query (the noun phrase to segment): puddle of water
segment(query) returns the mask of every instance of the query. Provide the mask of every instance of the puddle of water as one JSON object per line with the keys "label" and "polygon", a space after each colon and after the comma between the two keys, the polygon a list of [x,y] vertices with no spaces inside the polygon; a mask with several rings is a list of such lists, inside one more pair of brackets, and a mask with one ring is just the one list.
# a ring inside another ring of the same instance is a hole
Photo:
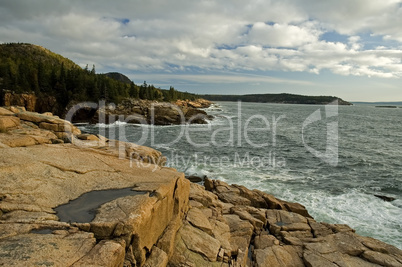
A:
{"label": "puddle of water", "polygon": [[130,188],[103,190],[87,192],[76,199],[72,200],[66,204],[61,205],[55,208],[56,214],[59,217],[60,221],[66,222],[87,223],[91,222],[95,217],[97,209],[103,204],[109,202],[118,198],[127,196],[144,194],[148,192],[144,191],[133,191],[131,187]]}

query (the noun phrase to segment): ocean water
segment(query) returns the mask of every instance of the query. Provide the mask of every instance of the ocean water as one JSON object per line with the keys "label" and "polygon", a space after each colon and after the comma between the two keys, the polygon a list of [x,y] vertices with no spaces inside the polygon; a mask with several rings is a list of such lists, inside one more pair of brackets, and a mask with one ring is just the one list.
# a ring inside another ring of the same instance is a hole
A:
{"label": "ocean water", "polygon": [[[368,105],[343,106],[290,105],[286,104],[219,102],[205,110],[216,117],[206,125],[155,126],[120,123],[109,125],[80,125],[81,130],[152,147],[161,151],[168,159],[168,165],[188,174],[204,176],[242,185],[252,189],[259,189],[282,199],[303,204],[317,221],[348,224],[359,234],[376,238],[402,249],[402,109],[378,108]],[[375,196],[376,194],[396,198],[391,202],[387,202]]]}

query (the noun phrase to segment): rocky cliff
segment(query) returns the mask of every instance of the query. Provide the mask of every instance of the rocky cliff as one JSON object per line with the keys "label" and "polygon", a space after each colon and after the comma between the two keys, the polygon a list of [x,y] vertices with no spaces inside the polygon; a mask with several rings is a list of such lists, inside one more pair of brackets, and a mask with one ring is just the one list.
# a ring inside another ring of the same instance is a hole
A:
{"label": "rocky cliff", "polygon": [[[83,134],[73,125],[48,113],[42,114],[27,111],[23,108],[10,107],[0,110],[0,265],[9,266],[402,266],[402,251],[392,246],[371,238],[360,236],[346,225],[334,225],[315,221],[302,205],[281,200],[258,190],[250,190],[242,186],[232,185],[216,180],[204,179],[204,185],[190,183],[183,174],[173,169],[164,167],[164,157],[154,149],[108,139],[101,136]],[[126,195],[113,197],[116,190],[126,190]],[[83,213],[82,218],[73,216],[77,212]]]}
{"label": "rocky cliff", "polygon": [[34,94],[30,94],[24,93],[19,94],[9,91],[4,91],[0,93],[1,97],[1,101],[2,105],[7,106],[17,106],[24,107],[27,111],[44,113],[42,112],[60,113],[62,108],[60,106],[57,102],[56,98],[52,96],[44,96],[38,97]]}

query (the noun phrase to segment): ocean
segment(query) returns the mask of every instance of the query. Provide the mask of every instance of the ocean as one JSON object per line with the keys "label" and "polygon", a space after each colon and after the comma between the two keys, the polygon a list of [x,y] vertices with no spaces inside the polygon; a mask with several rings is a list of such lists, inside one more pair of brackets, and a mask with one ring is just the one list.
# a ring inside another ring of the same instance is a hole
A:
{"label": "ocean", "polygon": [[[329,105],[324,106],[233,102],[218,102],[205,111],[216,117],[205,125],[150,126],[123,123],[90,125],[79,125],[81,130],[92,133],[99,133],[108,137],[152,147],[162,152],[168,159],[168,166],[173,167],[189,175],[203,176],[245,186],[251,189],[258,189],[285,200],[303,204],[317,221],[346,224],[355,229],[358,234],[376,238],[402,249],[402,108],[380,108],[369,105],[341,106]],[[374,195],[388,196],[396,199],[390,202],[382,200]]]}

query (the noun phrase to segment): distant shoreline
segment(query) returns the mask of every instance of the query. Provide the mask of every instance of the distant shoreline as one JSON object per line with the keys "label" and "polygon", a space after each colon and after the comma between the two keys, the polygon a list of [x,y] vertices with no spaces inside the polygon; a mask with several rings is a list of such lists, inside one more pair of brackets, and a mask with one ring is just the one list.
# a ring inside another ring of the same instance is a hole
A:
{"label": "distant shoreline", "polygon": [[402,101],[392,102],[365,102],[355,101],[350,102],[353,104],[362,105],[368,105],[385,106],[402,106]]}
{"label": "distant shoreline", "polygon": [[234,95],[213,95],[209,94],[205,95],[199,95],[199,97],[212,101],[228,101],[235,102],[240,101],[244,102],[265,103],[292,104],[299,104],[320,105],[324,105],[332,103],[337,101],[338,105],[353,105],[353,104],[338,97],[332,96],[312,96],[300,95],[284,93],[278,94],[256,94]]}

